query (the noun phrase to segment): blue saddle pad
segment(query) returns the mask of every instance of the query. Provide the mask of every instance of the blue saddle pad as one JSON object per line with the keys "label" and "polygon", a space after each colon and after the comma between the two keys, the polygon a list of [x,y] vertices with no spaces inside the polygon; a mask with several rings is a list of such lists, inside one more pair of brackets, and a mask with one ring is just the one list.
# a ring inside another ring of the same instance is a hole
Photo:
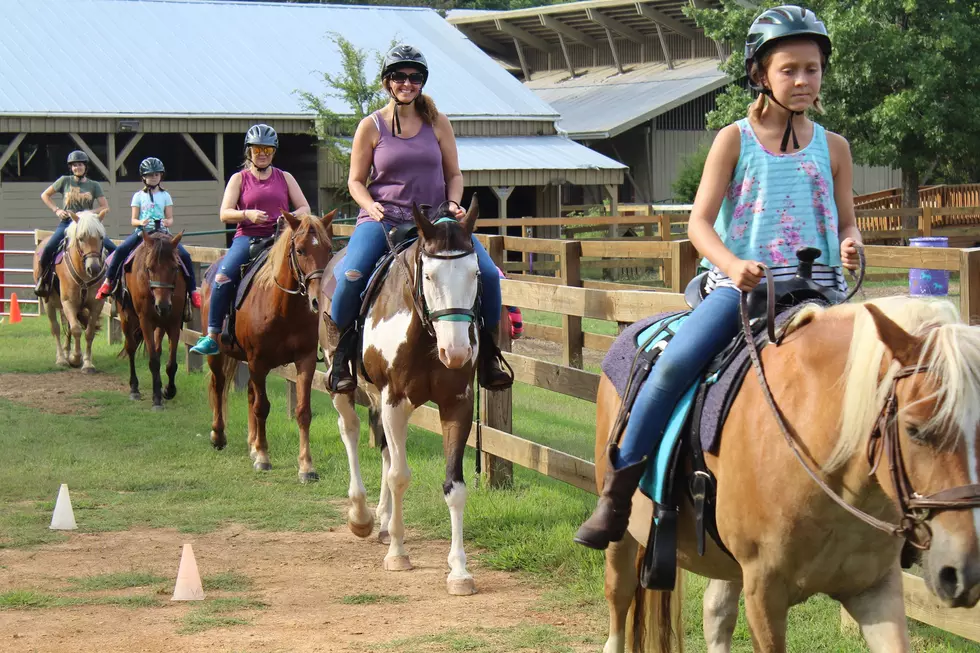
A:
{"label": "blue saddle pad", "polygon": [[[666,483],[668,478],[670,464],[687,422],[697,390],[703,380],[699,377],[684,393],[675,406],[666,426],[664,434],[656,450],[652,454],[639,486],[641,491],[656,502],[661,504],[666,493]],[[648,352],[657,347],[665,347],[664,341],[669,339],[686,320],[690,313],[677,316],[671,316],[655,321],[637,335],[636,342]]]}

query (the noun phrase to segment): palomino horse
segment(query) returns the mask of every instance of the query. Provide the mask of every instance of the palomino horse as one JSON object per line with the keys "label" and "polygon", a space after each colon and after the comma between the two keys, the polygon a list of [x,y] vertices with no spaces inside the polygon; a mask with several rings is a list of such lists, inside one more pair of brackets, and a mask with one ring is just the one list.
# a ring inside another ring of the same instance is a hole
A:
{"label": "palomino horse", "polygon": [[[266,390],[266,377],[274,368],[294,362],[296,370],[296,417],[300,432],[299,477],[302,482],[319,480],[310,456],[309,439],[311,386],[316,367],[319,317],[318,302],[320,281],[325,267],[332,257],[332,243],[329,227],[336,210],[323,217],[283,215],[287,227],[278,237],[237,313],[233,343],[221,343],[221,353],[207,358],[212,374],[209,385],[209,400],[214,413],[210,441],[217,450],[226,446],[225,428],[228,382],[240,360],[247,361],[250,377],[248,388],[249,410],[248,443],[255,470],[271,470],[266,434],[266,421],[270,408]],[[203,302],[202,323],[206,325],[210,291],[210,270],[202,287]]]}
{"label": "palomino horse", "polygon": [[[717,455],[705,455],[717,481],[717,532],[733,558],[722,552],[709,537],[705,556],[698,556],[691,498],[682,503],[677,535],[679,566],[712,579],[704,597],[704,632],[709,653],[729,652],[742,589],[755,651],[786,652],[787,609],[820,592],[838,600],[856,620],[872,653],[910,652],[903,600],[900,558],[904,537],[921,552],[925,583],[940,601],[952,607],[974,606],[980,599],[980,530],[978,449],[980,440],[980,328],[965,325],[949,302],[896,297],[826,309],[807,307],[789,324],[782,344],[763,348],[761,362],[788,433],[784,436],[759,382],[749,377],[743,382],[724,427]],[[610,614],[610,633],[603,653],[624,652],[627,613],[637,588],[637,556],[650,531],[653,503],[639,492],[634,496],[629,533],[606,551],[606,593]],[[640,590],[633,627],[640,630],[647,619],[660,623],[660,650],[669,651],[670,594]],[[606,442],[621,403],[609,377],[602,376],[598,394],[596,461],[605,461]],[[790,437],[813,472],[841,499],[863,514],[860,520],[849,514],[812,480],[787,444]],[[597,481],[602,484],[604,464],[596,464]]]}
{"label": "palomino horse", "polygon": [[[72,222],[66,232],[66,249],[62,260],[54,266],[59,292],[52,292],[44,302],[57,348],[56,364],[61,366],[82,367],[83,372],[94,373],[91,353],[94,336],[99,327],[104,300],[97,299],[95,290],[105,275],[103,244],[105,230],[102,221],[107,209],[97,212],[87,210],[76,213],[69,212]],[[36,250],[33,265],[35,283],[40,276],[40,253],[48,239],[44,240]],[[66,339],[65,348],[61,343],[62,328],[59,328],[57,314],[60,310]],[[80,351],[82,330],[85,329],[86,349],[83,357]],[[74,351],[66,358],[65,350],[70,349],[74,338]]]}
{"label": "palomino horse", "polygon": [[[162,398],[173,399],[176,394],[175,376],[177,369],[176,358],[187,295],[186,281],[180,267],[176,248],[184,233],[173,236],[159,231],[149,234],[144,230],[142,244],[135,250],[130,271],[125,273],[125,284],[129,294],[120,311],[120,321],[126,341],[124,351],[129,355],[131,400],[141,399],[135,365],[135,354],[140,344],[144,342],[150,357],[149,362],[153,386],[153,410],[163,410]],[[169,340],[169,357],[166,369],[168,380],[167,389],[163,391],[160,370],[160,363],[164,332]]]}
{"label": "palomino horse", "polygon": [[[406,459],[407,426],[414,409],[432,400],[439,408],[446,459],[446,479],[442,488],[450,513],[452,534],[447,585],[449,594],[468,595],[476,592],[474,581],[466,567],[462,529],[466,492],[463,476],[463,457],[472,422],[474,404],[472,387],[479,343],[475,321],[478,317],[479,279],[477,260],[471,238],[478,212],[476,196],[461,223],[449,217],[434,224],[415,207],[414,216],[420,238],[398,254],[365,317],[363,332],[363,366],[358,383],[370,399],[372,419],[380,412],[385,444],[382,453],[381,495],[377,509],[381,543],[390,543],[383,567],[391,572],[413,569],[404,545],[403,498],[412,477]],[[358,457],[360,421],[354,409],[354,393],[332,395],[350,467],[348,526],[355,535],[367,538],[373,530],[373,519],[367,506]],[[339,337],[336,326],[329,318],[330,291],[323,287],[324,325],[321,331],[321,344],[329,365]]]}

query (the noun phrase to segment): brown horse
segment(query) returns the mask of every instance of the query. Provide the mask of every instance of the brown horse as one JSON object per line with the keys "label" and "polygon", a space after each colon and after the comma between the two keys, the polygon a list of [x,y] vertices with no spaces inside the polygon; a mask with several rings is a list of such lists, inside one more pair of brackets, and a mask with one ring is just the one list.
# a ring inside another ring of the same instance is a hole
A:
{"label": "brown horse", "polygon": [[[187,294],[186,282],[180,269],[177,251],[183,232],[175,236],[162,232],[148,233],[144,230],[142,244],[137,247],[129,271],[124,274],[128,296],[120,312],[121,327],[125,337],[125,352],[129,355],[131,399],[137,400],[141,398],[135,366],[135,354],[140,344],[144,342],[150,357],[149,364],[153,385],[153,410],[163,410],[163,398],[173,399],[176,394],[175,376],[177,369],[176,357]],[[167,389],[163,391],[160,370],[162,346],[164,332],[169,340],[169,357],[166,369],[168,380]]]}
{"label": "brown horse", "polygon": [[[336,211],[332,211],[321,219],[314,216],[283,213],[286,227],[276,241],[237,314],[235,325],[235,344],[220,343],[222,352],[207,358],[212,374],[209,385],[209,398],[213,412],[211,443],[218,450],[226,446],[225,428],[228,382],[240,359],[247,362],[250,376],[248,387],[249,411],[248,441],[250,454],[255,470],[271,470],[266,434],[266,421],[270,408],[266,390],[266,379],[270,370],[294,362],[296,370],[296,417],[300,433],[299,476],[301,481],[315,481],[319,478],[313,467],[309,446],[310,393],[317,360],[320,279],[332,255],[330,224]],[[203,302],[202,323],[206,324],[211,286],[206,280],[202,287]]]}
{"label": "brown horse", "polygon": [[[433,224],[415,208],[414,215],[420,238],[397,256],[365,318],[363,334],[363,372],[358,383],[369,397],[373,423],[379,413],[383,429],[381,492],[377,512],[380,540],[390,546],[383,565],[389,572],[413,569],[404,546],[403,499],[411,478],[406,457],[407,425],[413,410],[431,400],[439,408],[446,459],[446,477],[442,490],[450,511],[452,534],[447,591],[457,596],[476,593],[474,581],[466,567],[462,530],[466,491],[463,475],[463,457],[472,422],[474,405],[472,388],[479,344],[475,308],[478,297],[479,280],[477,260],[471,239],[478,211],[475,197],[462,222],[450,218]],[[332,395],[350,467],[348,527],[356,536],[368,538],[373,529],[373,519],[367,506],[357,453],[360,421],[354,409],[354,393]],[[329,319],[330,290],[323,286],[324,324],[320,335],[328,369],[339,338],[336,325]],[[327,272],[328,276],[340,259],[340,253]]]}
{"label": "brown horse", "polygon": [[[95,371],[91,357],[92,342],[99,327],[104,300],[96,299],[96,289],[104,277],[106,271],[103,248],[105,230],[102,222],[106,209],[99,212],[89,211],[69,212],[72,222],[66,232],[67,249],[61,261],[55,265],[55,273],[60,291],[52,294],[43,302],[57,346],[56,364],[61,366],[82,367],[83,372],[91,373]],[[40,277],[40,254],[48,239],[44,239],[36,249],[33,265],[35,283]],[[86,348],[84,358],[80,351],[82,330],[86,335]],[[68,358],[65,354],[65,349],[70,349],[74,338],[74,350]],[[59,328],[57,313],[61,311],[62,328]],[[63,349],[61,342],[62,330],[65,334],[66,342]]]}
{"label": "brown horse", "polygon": [[[869,516],[891,523],[875,528],[849,514],[810,478],[790,449],[755,378],[746,378],[733,404],[716,454],[706,458],[717,480],[717,530],[732,559],[709,539],[704,557],[698,557],[691,499],[682,503],[678,535],[678,565],[711,580],[704,598],[704,632],[709,653],[729,652],[742,590],[755,651],[786,652],[787,609],[820,592],[840,601],[858,623],[871,652],[910,652],[904,609],[900,558],[904,538],[883,531],[900,523],[906,537],[920,548],[926,586],[947,606],[974,606],[980,599],[980,531],[978,447],[980,439],[980,328],[964,324],[949,302],[896,297],[824,310],[808,306],[791,323],[781,344],[763,348],[761,358],[774,399],[805,461],[838,497]],[[629,533],[606,551],[606,590],[611,626],[604,653],[623,652],[628,611],[635,595],[638,599],[633,627],[640,630],[650,619],[660,624],[660,650],[669,651],[670,594],[637,590],[638,550],[650,532],[653,503],[639,492],[634,497]],[[598,394],[596,461],[601,461],[621,402],[610,380],[602,376]],[[605,464],[596,465],[597,483],[602,484]],[[878,464],[884,449],[889,459]]]}

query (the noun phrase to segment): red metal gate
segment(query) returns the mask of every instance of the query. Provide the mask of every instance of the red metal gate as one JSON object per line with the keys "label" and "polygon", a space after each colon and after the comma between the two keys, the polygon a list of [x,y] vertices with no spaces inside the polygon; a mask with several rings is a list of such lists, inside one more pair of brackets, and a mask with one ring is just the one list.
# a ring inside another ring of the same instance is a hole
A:
{"label": "red metal gate", "polygon": [[17,294],[22,317],[40,316],[40,305],[33,293],[33,262],[35,231],[0,231],[0,315],[6,316],[10,314],[12,292]]}

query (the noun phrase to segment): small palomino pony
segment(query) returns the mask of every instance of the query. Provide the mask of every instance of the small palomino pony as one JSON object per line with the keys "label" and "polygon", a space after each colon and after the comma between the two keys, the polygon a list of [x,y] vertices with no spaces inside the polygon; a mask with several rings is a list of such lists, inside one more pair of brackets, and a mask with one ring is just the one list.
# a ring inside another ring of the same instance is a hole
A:
{"label": "small palomino pony", "polygon": [[[125,286],[127,294],[122,303],[120,313],[121,329],[125,336],[125,351],[128,355],[130,366],[130,398],[137,401],[141,398],[135,366],[135,354],[140,344],[144,342],[149,355],[149,367],[152,375],[153,397],[153,410],[163,410],[163,398],[173,399],[176,394],[177,349],[179,344],[187,293],[186,282],[179,263],[177,248],[183,233],[173,236],[166,232],[158,231],[150,233],[143,231],[143,243],[138,246],[133,255],[130,270],[125,273]],[[169,358],[166,368],[168,384],[164,392],[160,372],[161,355],[164,333],[169,338]]]}
{"label": "small palomino pony", "polygon": [[[419,238],[397,255],[364,317],[362,336],[363,366],[359,367],[359,385],[369,397],[372,426],[378,435],[376,420],[379,412],[383,430],[381,489],[377,512],[380,542],[389,544],[383,568],[393,572],[413,569],[404,545],[403,499],[411,477],[406,458],[407,422],[416,408],[430,401],[439,406],[446,460],[446,478],[442,488],[450,513],[452,534],[447,591],[454,596],[475,594],[475,582],[466,567],[462,528],[466,491],[463,475],[463,456],[472,421],[474,407],[473,384],[478,348],[479,270],[471,237],[479,210],[475,197],[464,218],[458,222],[446,214],[438,216],[435,225],[415,207],[414,216]],[[334,394],[333,400],[350,467],[348,526],[354,534],[365,539],[372,533],[374,520],[367,506],[358,457],[360,421],[355,411],[354,393]],[[323,290],[324,320],[320,341],[329,367],[339,336],[336,325],[328,318],[331,292],[325,285]],[[339,253],[326,274],[342,259]]]}
{"label": "small palomino pony", "polygon": [[[286,227],[278,237],[237,311],[234,334],[235,343],[220,342],[221,353],[207,357],[212,374],[209,384],[209,398],[213,413],[211,444],[219,450],[226,446],[225,419],[229,383],[240,360],[246,361],[249,369],[248,398],[249,405],[248,432],[249,455],[256,470],[271,470],[266,433],[266,421],[270,408],[266,390],[266,377],[275,368],[294,362],[296,370],[296,418],[300,431],[299,477],[302,482],[318,480],[309,449],[310,394],[317,361],[319,312],[318,303],[320,280],[332,255],[330,225],[336,210],[323,217],[283,213]],[[207,273],[202,289],[203,302],[202,323],[206,324],[211,287],[209,280],[221,262],[215,262]]]}
{"label": "small palomino pony", "polygon": [[[680,567],[711,579],[704,597],[704,633],[709,653],[729,652],[742,590],[755,652],[786,652],[787,609],[820,592],[840,601],[857,622],[872,653],[910,652],[903,598],[900,552],[919,550],[926,585],[939,600],[951,607],[971,607],[980,600],[980,457],[980,328],[965,325],[949,302],[896,297],[823,309],[808,305],[790,322],[779,345],[766,345],[760,356],[775,408],[771,408],[761,382],[746,377],[733,403],[715,455],[704,454],[717,483],[716,530],[730,557],[708,537],[704,556],[698,556],[692,498],[684,491],[677,527],[677,557]],[[634,497],[629,532],[606,550],[606,592],[611,626],[604,653],[624,652],[628,610],[636,597],[633,631],[642,637],[643,623],[659,623],[661,651],[670,650],[670,594],[638,589],[638,560],[651,528],[653,503],[639,491]],[[596,460],[601,462],[621,401],[609,377],[602,375],[598,393]],[[821,489],[790,449],[790,438],[811,471],[828,487]],[[829,491],[848,504],[854,515],[832,500]],[[601,487],[605,464],[596,464],[597,480]]]}
{"label": "small palomino pony", "polygon": [[[96,298],[96,289],[103,279],[106,271],[103,243],[106,231],[102,222],[107,209],[98,212],[87,210],[76,213],[69,212],[72,222],[67,228],[65,240],[66,246],[63,255],[59,254],[55,264],[55,286],[44,303],[57,349],[56,364],[62,366],[81,367],[83,372],[96,372],[92,362],[92,343],[96,332],[99,328],[104,301]],[[48,239],[44,239],[39,245],[35,253],[33,265],[35,283],[40,275],[40,254]],[[82,330],[85,330],[86,346],[84,356],[80,353]],[[65,352],[71,347],[74,338],[74,349],[68,358]],[[57,314],[60,310],[63,329],[59,327]],[[65,347],[61,342],[62,330],[66,338]]]}

